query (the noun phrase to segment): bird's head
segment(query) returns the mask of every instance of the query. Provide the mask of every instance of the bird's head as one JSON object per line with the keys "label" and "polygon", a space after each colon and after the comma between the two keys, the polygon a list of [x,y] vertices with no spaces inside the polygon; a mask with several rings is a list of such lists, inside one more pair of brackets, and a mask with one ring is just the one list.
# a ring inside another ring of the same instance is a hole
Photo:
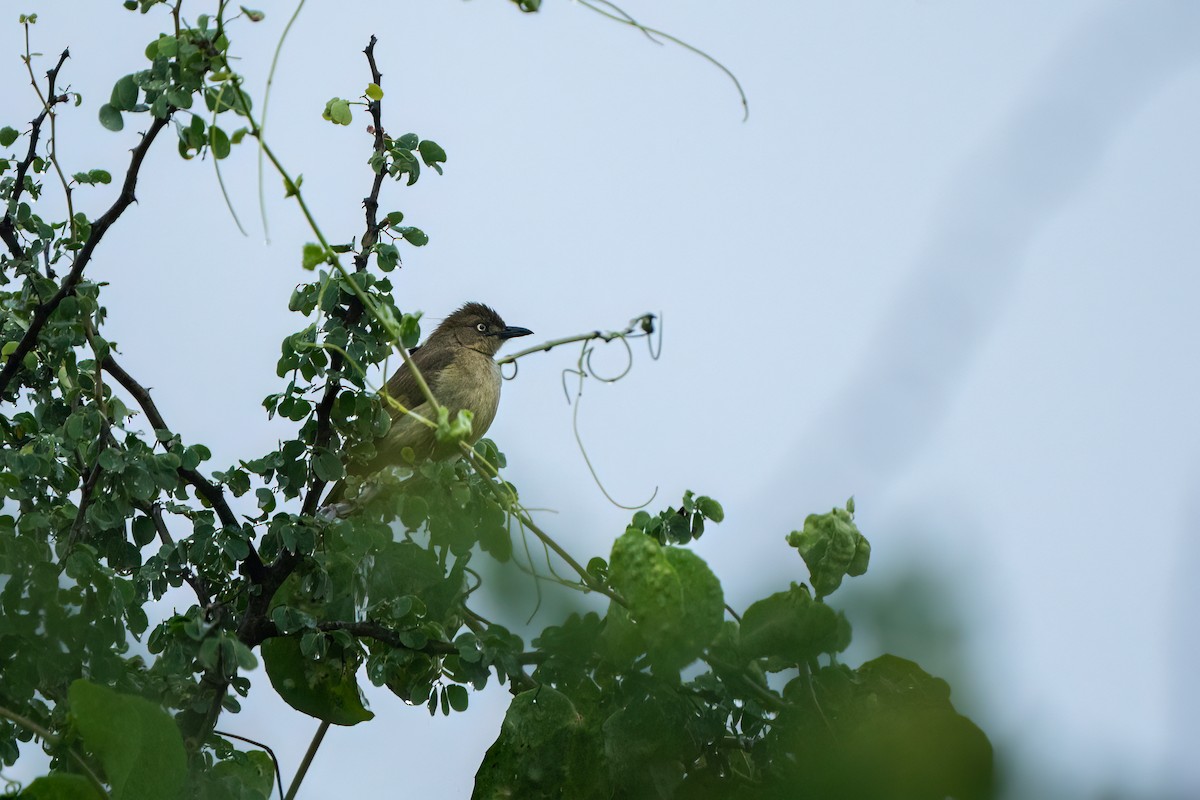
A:
{"label": "bird's head", "polygon": [[447,316],[430,337],[431,340],[444,338],[489,356],[494,356],[507,339],[533,334],[531,330],[521,327],[507,326],[495,310],[481,303],[469,302]]}

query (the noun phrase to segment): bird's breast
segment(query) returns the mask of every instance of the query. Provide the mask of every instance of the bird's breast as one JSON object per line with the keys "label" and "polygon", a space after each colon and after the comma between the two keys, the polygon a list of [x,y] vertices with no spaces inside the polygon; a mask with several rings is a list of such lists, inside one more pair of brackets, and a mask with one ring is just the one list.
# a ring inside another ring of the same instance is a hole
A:
{"label": "bird's breast", "polygon": [[499,365],[490,357],[472,350],[468,350],[452,360],[442,371],[432,389],[439,402],[446,406],[453,417],[459,409],[469,409],[473,415],[473,438],[478,439],[488,430],[496,415],[499,401],[502,379]]}

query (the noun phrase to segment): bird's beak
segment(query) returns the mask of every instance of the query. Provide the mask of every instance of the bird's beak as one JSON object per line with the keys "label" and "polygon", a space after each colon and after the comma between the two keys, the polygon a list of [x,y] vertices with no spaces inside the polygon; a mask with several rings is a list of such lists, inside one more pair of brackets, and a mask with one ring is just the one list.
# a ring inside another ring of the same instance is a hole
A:
{"label": "bird's beak", "polygon": [[499,339],[504,340],[530,335],[534,332],[526,328],[513,326],[507,326],[497,334]]}

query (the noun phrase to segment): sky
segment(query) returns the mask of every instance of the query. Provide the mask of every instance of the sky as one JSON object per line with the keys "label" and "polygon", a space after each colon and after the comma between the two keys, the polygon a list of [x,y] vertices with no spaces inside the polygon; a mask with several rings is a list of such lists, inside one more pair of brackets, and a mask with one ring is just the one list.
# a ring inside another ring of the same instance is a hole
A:
{"label": "sky", "polygon": [[[621,326],[647,310],[662,315],[662,358],[636,347],[632,372],[618,384],[585,381],[578,429],[605,489],[624,505],[675,503],[686,488],[721,499],[728,518],[697,543],[736,609],[807,576],[783,538],[809,515],[856,497],[858,524],[874,545],[870,572],[844,589],[849,609],[919,573],[930,601],[921,618],[862,625],[852,657],[872,658],[881,642],[951,679],[957,704],[994,739],[1012,797],[1185,796],[1200,794],[1200,698],[1189,669],[1200,657],[1200,595],[1189,567],[1200,553],[1200,384],[1195,299],[1200,289],[1200,5],[1185,0],[1014,2],[926,0],[738,4],[673,0],[625,5],[632,16],[708,51],[736,74],[750,101],[747,121],[732,83],[708,62],[563,0],[547,0],[537,16],[496,0],[465,2],[308,4],[281,50],[265,131],[334,242],[359,237],[369,177],[365,115],[344,129],[319,118],[327,98],[359,96],[370,77],[361,50],[375,33],[389,132],[415,131],[447,149],[446,175],[386,189],[384,203],[431,236],[394,275],[399,305],[437,319],[466,300],[482,300],[544,339]],[[212,448],[214,469],[270,449],[286,429],[265,419],[260,400],[281,387],[274,373],[280,339],[306,324],[285,311],[309,233],[273,178],[267,178],[268,236],[257,213],[256,155],[244,144],[223,165],[224,182],[249,236],[238,233],[208,162],[182,162],[168,142],[149,157],[135,209],[112,230],[88,271],[107,282],[108,334],[176,431]],[[631,513],[606,501],[581,457],[560,380],[578,352],[561,350],[524,360],[489,433],[508,455],[508,475],[553,534],[578,556],[605,555]],[[349,777],[464,798],[508,701],[503,689],[474,696],[468,714],[436,719],[369,688],[375,722],[329,733],[305,786],[314,797],[334,794]],[[139,128],[102,132],[94,114],[167,19],[124,12],[117,3],[28,2],[35,52],[72,51],[63,75],[85,102],[60,117],[60,154],[72,168],[120,171]],[[221,724],[272,744],[290,772],[317,725],[274,698],[261,671],[244,713]],[[0,23],[0,123],[17,125],[37,108],[17,57],[23,46],[16,8]],[[265,4],[266,21],[233,29],[250,87],[261,89],[292,4]],[[594,358],[602,375],[622,370],[625,351],[613,346]],[[516,597],[513,628],[534,610],[526,587],[503,584]],[[934,643],[897,632],[925,622],[943,632]],[[116,190],[105,186],[81,202],[100,210]],[[34,758],[5,774],[36,775]]]}

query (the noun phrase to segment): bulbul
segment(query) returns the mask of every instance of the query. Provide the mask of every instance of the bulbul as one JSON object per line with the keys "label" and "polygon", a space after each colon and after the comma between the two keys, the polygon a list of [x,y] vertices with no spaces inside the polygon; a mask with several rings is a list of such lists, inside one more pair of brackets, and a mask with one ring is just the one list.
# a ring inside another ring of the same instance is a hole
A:
{"label": "bulbul", "polygon": [[[450,314],[410,356],[438,402],[449,410],[452,420],[462,408],[473,413],[473,422],[469,443],[473,444],[488,430],[497,412],[502,383],[501,370],[493,358],[507,339],[533,334],[529,329],[507,325],[495,310],[481,303],[469,302]],[[456,445],[437,442],[434,430],[384,401],[392,419],[388,432],[375,442],[376,455],[368,462],[347,464],[348,476],[367,476],[387,466],[405,463],[402,454],[404,447],[411,447],[417,460],[447,458],[458,452]],[[404,364],[389,379],[382,392],[406,408],[427,419],[437,421],[408,366]],[[339,481],[326,498],[325,505],[340,501],[345,481]]]}

